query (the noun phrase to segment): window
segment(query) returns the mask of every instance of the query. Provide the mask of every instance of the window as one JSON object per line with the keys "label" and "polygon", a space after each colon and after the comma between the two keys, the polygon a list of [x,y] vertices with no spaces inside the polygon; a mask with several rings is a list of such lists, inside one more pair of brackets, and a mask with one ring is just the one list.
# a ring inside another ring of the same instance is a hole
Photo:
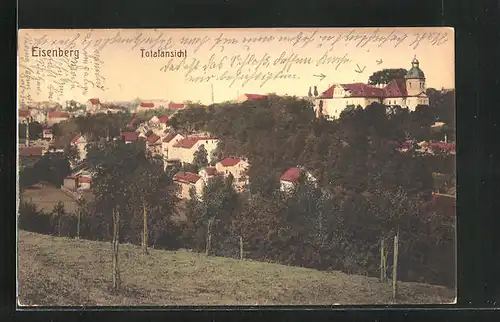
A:
{"label": "window", "polygon": [[411,89],[412,85],[411,87],[412,83],[410,82],[409,81],[409,86]]}

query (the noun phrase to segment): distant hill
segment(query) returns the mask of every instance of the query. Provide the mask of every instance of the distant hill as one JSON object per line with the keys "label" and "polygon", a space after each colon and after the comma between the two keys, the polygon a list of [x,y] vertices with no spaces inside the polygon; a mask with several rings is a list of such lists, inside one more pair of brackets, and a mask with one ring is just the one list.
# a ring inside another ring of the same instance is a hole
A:
{"label": "distant hill", "polygon": [[[220,257],[207,257],[202,254],[180,251],[151,250],[149,255],[142,255],[140,247],[128,244],[120,245],[120,264],[123,287],[120,295],[112,295],[109,290],[111,282],[111,247],[110,243],[55,237],[19,231],[19,302],[26,305],[94,306],[109,305],[251,305],[303,305],[362,304],[391,304],[391,283],[380,283],[378,279],[336,272],[321,272],[316,270],[254,261],[242,261]],[[397,303],[450,303],[454,301],[454,291],[443,287],[414,283],[399,283],[401,298]]]}

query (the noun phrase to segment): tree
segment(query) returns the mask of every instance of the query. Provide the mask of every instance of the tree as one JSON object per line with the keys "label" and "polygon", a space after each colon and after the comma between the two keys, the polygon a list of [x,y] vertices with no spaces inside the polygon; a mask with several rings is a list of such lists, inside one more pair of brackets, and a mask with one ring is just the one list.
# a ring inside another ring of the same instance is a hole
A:
{"label": "tree", "polygon": [[[29,134],[30,140],[36,140],[42,138],[43,128],[43,127],[39,122],[33,121],[35,122],[29,122]],[[25,123],[19,123],[18,128],[19,138],[22,139],[26,139],[26,128],[27,124]]]}
{"label": "tree", "polygon": [[61,234],[61,222],[62,218],[66,213],[64,205],[61,201],[58,201],[54,206],[52,212],[55,219],[57,223],[56,225],[57,229],[57,234],[60,238]]}
{"label": "tree", "polygon": [[95,179],[93,179],[93,187],[96,207],[99,212],[107,213],[112,212],[113,235],[112,242],[113,250],[112,254],[113,270],[113,289],[115,292],[119,291],[121,282],[118,258],[119,252],[121,217],[122,213],[127,207],[128,202],[130,198],[130,189],[129,187],[136,178],[133,175],[139,163],[145,158],[144,151],[137,143],[127,144],[121,141],[103,141],[89,146],[87,160],[90,170],[95,173]]}
{"label": "tree", "polygon": [[207,166],[208,164],[208,154],[206,149],[204,145],[202,144],[201,144],[198,149],[198,150],[194,152],[193,160],[193,164],[194,164],[200,169]]}
{"label": "tree", "polygon": [[372,85],[381,84],[387,84],[393,80],[394,79],[404,79],[407,73],[406,69],[399,68],[401,69],[385,69],[375,72],[369,77],[368,84]]}

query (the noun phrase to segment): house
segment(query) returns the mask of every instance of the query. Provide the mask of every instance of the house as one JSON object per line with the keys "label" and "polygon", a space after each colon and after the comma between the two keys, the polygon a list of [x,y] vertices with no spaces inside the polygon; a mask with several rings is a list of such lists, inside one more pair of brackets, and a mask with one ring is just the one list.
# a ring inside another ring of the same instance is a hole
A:
{"label": "house", "polygon": [[189,172],[179,172],[173,176],[173,180],[177,187],[177,194],[178,198],[183,199],[190,199],[190,190],[194,187],[197,197],[201,198],[203,194],[203,190],[205,186],[205,182],[202,177],[198,174]]}
{"label": "house", "polygon": [[48,128],[44,129],[43,128],[42,134],[42,138],[46,140],[51,140],[49,141],[53,140],[53,134],[52,129]]}
{"label": "house", "polygon": [[99,99],[97,98],[92,98],[87,101],[86,106],[87,112],[95,112],[101,110],[101,103]]}
{"label": "house", "polygon": [[77,190],[78,186],[78,178],[74,176],[69,176],[63,179],[63,188],[68,190],[72,192],[74,192]]}
{"label": "house", "polygon": [[207,152],[209,159],[218,144],[218,139],[212,136],[189,136],[180,140],[176,143],[172,145],[172,148],[168,150],[168,160],[178,160],[182,163],[193,163],[194,153],[203,145]]}
{"label": "house", "polygon": [[70,118],[70,114],[67,112],[55,111],[53,112],[48,112],[47,115],[47,123],[50,127],[51,126],[54,124],[68,120]]}
{"label": "house", "polygon": [[135,116],[135,114],[127,126],[129,128],[134,128],[139,122],[139,121]]}
{"label": "house", "polygon": [[183,109],[185,108],[185,104],[179,103],[169,103],[168,105],[168,109],[172,109],[177,110]]}
{"label": "house", "polygon": [[154,133],[151,133],[146,139],[146,146],[149,153],[153,156],[158,156],[162,155],[162,141],[160,137]]}
{"label": "house", "polygon": [[221,173],[223,173],[226,177],[230,173],[234,177],[233,185],[237,191],[242,191],[243,189],[248,183],[246,172],[249,166],[248,162],[241,158],[224,158],[216,164],[216,170]]}
{"label": "house", "polygon": [[47,119],[46,114],[36,109],[32,109],[31,111],[30,109],[31,117],[31,121],[33,122],[37,122],[41,124],[46,123]]}
{"label": "house", "polygon": [[87,141],[85,137],[81,135],[76,135],[71,141],[71,146],[72,146],[76,147],[79,155],[79,160],[83,160],[85,159],[87,155],[86,146],[88,142]]}
{"label": "house", "polygon": [[168,160],[169,158],[169,151],[172,147],[175,144],[184,138],[185,137],[180,134],[175,132],[168,132],[164,138],[162,140],[162,152],[164,160]]}
{"label": "house", "polygon": [[139,132],[121,132],[120,136],[123,141],[128,144],[134,142],[138,141],[139,137]]}
{"label": "house", "polygon": [[334,119],[339,117],[341,112],[348,106],[360,106],[363,108],[375,102],[390,106],[394,106],[398,105],[404,108],[414,111],[418,105],[429,105],[429,99],[426,94],[425,79],[425,75],[419,66],[419,62],[415,56],[411,63],[412,67],[407,73],[404,79],[394,79],[386,85],[370,85],[362,83],[338,84],[331,86],[324,92],[320,96],[315,99],[314,109],[318,117],[321,115],[328,119]]}
{"label": "house", "polygon": [[43,148],[41,147],[23,147],[19,149],[19,156],[22,157],[39,157],[43,156],[44,152]]}
{"label": "house", "polygon": [[79,176],[77,182],[78,180],[78,190],[88,190],[91,188],[92,178],[89,176]]}
{"label": "house", "polygon": [[293,167],[288,169],[284,172],[280,178],[280,190],[283,192],[289,192],[293,191],[297,184],[299,184],[302,174],[304,174],[307,180],[311,182],[316,182],[316,180],[309,172],[304,169],[300,167]]}
{"label": "house", "polygon": [[106,108],[106,112],[109,113],[115,114],[118,113],[122,113],[123,111],[123,109],[122,108],[118,106],[112,105],[113,106],[109,106]]}
{"label": "house", "polygon": [[18,113],[18,123],[22,123],[31,122],[31,111],[29,110],[19,110]]}
{"label": "house", "polygon": [[153,116],[148,122],[149,127],[157,134],[160,135],[167,129],[167,123],[170,117],[166,116]]}
{"label": "house", "polygon": [[205,182],[206,184],[210,178],[211,179],[220,174],[215,167],[204,167],[204,168],[200,170],[198,174],[202,177]]}
{"label": "house", "polygon": [[247,94],[243,94],[237,98],[237,102],[240,103],[250,100],[263,100],[268,98],[268,96],[267,95],[255,94],[249,94],[245,93]]}

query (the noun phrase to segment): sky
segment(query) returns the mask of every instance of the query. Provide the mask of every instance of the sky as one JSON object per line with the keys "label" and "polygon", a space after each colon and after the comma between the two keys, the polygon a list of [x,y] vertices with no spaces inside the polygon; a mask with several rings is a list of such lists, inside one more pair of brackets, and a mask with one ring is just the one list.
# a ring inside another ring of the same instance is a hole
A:
{"label": "sky", "polygon": [[[177,102],[192,101],[207,104],[235,99],[245,93],[306,96],[310,86],[317,86],[319,92],[323,92],[331,85],[337,83],[366,82],[373,72],[387,68],[411,68],[411,61],[416,56],[426,77],[426,86],[437,88],[454,88],[454,32],[452,28],[435,27],[429,28],[328,28],[252,29],[125,29],[103,30],[19,30],[18,65],[19,102],[26,104],[41,101],[56,101],[61,103],[73,99],[84,103],[90,98],[98,98],[102,101],[151,100],[161,100]],[[158,53],[184,52],[187,57],[144,57],[150,51]],[[57,57],[43,57],[42,50],[55,50],[62,55]]]}

